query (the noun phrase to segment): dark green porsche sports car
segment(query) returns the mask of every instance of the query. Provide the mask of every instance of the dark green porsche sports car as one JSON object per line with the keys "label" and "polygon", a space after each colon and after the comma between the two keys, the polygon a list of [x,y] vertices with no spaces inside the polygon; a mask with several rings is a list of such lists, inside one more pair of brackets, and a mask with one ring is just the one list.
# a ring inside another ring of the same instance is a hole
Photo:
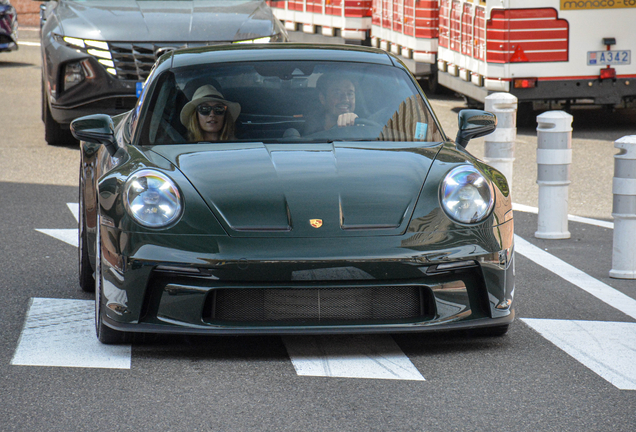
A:
{"label": "dark green porsche sports car", "polygon": [[104,343],[122,343],[135,333],[246,334],[418,332],[469,328],[491,336],[504,334],[514,318],[513,212],[506,177],[464,150],[469,139],[493,132],[497,118],[484,111],[466,110],[459,113],[459,131],[455,142],[447,138],[417,83],[399,59],[383,51],[363,47],[286,44],[260,45],[251,44],[178,50],[164,55],[155,64],[134,110],[118,116],[93,115],[74,120],[71,131],[81,140],[79,244],[81,288],[95,292],[97,337]]}

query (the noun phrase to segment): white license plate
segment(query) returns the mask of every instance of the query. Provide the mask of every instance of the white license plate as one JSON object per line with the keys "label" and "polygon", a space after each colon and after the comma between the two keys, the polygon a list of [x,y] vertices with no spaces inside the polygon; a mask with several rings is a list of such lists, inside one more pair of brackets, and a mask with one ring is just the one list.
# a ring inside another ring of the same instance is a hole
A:
{"label": "white license plate", "polygon": [[631,50],[613,50],[607,51],[588,51],[587,56],[587,65],[627,65],[631,64]]}

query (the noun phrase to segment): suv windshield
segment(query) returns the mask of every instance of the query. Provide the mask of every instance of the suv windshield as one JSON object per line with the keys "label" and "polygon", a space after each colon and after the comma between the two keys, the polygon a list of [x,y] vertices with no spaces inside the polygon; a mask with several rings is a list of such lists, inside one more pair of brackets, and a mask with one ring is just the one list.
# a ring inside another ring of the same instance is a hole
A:
{"label": "suv windshield", "polygon": [[407,73],[395,67],[374,64],[314,61],[265,61],[241,63],[201,65],[170,70],[160,76],[147,100],[148,107],[139,132],[141,145],[175,144],[220,141],[283,142],[382,141],[411,141],[438,142],[444,139],[431,113]]}

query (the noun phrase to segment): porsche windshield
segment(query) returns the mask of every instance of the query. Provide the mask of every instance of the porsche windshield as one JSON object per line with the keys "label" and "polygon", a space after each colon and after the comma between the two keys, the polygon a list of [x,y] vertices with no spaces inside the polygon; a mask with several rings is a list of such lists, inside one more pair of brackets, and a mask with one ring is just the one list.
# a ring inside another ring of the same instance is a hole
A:
{"label": "porsche windshield", "polygon": [[438,142],[443,140],[435,120],[407,73],[395,67],[374,64],[314,61],[266,61],[186,67],[165,72],[158,79],[151,93],[145,96],[148,107],[141,122],[139,144],[148,145],[225,141],[290,142],[374,141],[411,141]]}

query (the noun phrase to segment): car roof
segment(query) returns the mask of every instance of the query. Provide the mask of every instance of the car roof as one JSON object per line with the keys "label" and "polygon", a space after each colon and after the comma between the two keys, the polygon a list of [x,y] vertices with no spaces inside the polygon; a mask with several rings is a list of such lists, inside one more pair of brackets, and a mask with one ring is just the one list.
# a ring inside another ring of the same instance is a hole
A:
{"label": "car roof", "polygon": [[172,68],[201,64],[236,62],[247,61],[301,60],[321,61],[341,61],[371,63],[389,65],[397,65],[386,52],[375,48],[347,45],[325,45],[290,43],[273,43],[271,44],[242,44],[222,45],[184,49],[173,51]]}

